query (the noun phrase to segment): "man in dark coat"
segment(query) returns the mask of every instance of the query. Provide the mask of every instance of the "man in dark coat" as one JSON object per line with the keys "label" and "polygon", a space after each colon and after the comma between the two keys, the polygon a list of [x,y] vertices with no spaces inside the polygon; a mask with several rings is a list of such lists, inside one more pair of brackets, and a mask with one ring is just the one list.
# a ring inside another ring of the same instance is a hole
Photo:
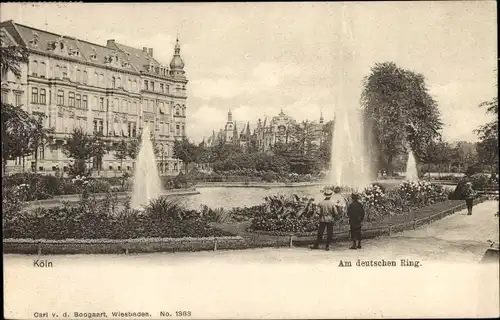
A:
{"label": "man in dark coat", "polygon": [[363,206],[359,201],[359,195],[353,192],[352,196],[352,201],[349,205],[347,209],[347,215],[349,219],[351,236],[352,245],[349,249],[361,249],[361,226],[363,219],[364,221],[365,213]]}
{"label": "man in dark coat", "polygon": [[468,212],[468,215],[472,215],[473,202],[477,195],[477,192],[472,188],[472,184],[471,182],[467,182],[466,184],[466,188],[464,192],[464,197],[465,199]]}

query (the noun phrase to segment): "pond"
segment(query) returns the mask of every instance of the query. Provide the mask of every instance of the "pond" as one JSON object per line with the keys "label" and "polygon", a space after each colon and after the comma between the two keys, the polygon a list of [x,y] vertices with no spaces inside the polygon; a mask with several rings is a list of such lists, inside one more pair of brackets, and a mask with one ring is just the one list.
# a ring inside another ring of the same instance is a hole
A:
{"label": "pond", "polygon": [[199,209],[201,205],[206,205],[211,208],[219,208],[230,209],[234,207],[249,207],[263,203],[266,196],[279,194],[288,195],[296,194],[300,196],[304,196],[313,197],[317,200],[322,197],[322,186],[314,185],[316,186],[284,187],[274,187],[270,188],[254,187],[198,187],[197,190],[201,194],[184,196],[168,196],[177,199],[184,204],[187,208],[195,210]]}
{"label": "pond", "polygon": [[[324,186],[318,185],[311,185],[309,186],[281,187],[270,187],[266,188],[260,187],[199,187],[195,188],[201,193],[196,195],[170,196],[177,199],[189,209],[198,210],[201,205],[206,205],[211,208],[219,208],[230,209],[234,207],[254,206],[263,203],[265,197],[279,194],[288,195],[296,194],[299,196],[313,197],[316,201],[322,200],[323,196],[321,192]],[[403,181],[385,181],[380,183],[386,188],[390,189],[395,187]],[[455,186],[443,186],[454,190]]]}

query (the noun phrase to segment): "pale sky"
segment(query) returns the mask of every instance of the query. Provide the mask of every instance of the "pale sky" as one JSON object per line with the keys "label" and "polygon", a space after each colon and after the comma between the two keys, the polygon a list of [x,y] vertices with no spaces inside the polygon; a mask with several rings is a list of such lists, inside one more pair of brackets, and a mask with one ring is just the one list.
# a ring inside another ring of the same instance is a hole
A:
{"label": "pale sky", "polygon": [[471,131],[492,118],[477,106],[482,101],[490,100],[497,95],[497,50],[496,3],[492,1],[435,2],[285,3],[177,3],[65,4],[61,3],[33,4],[1,3],[0,17],[2,21],[12,19],[18,23],[46,30],[75,37],[104,45],[108,39],[140,48],[153,47],[155,58],[168,65],[178,31],[188,84],[187,133],[190,139],[198,141],[223,127],[230,108],[241,132],[243,123],[250,121],[252,130],[258,118],[271,117],[283,111],[298,120],[318,120],[322,108],[325,121],[333,118],[335,106],[340,103],[354,108],[359,106],[362,80],[377,62],[393,61],[400,67],[424,74],[430,91],[438,102],[444,123],[443,136],[449,140],[478,140]]}

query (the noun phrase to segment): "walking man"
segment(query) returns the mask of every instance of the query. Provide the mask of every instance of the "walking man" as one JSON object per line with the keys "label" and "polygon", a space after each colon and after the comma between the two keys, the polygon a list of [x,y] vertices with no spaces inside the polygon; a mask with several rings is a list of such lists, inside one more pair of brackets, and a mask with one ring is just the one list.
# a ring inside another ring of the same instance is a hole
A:
{"label": "walking man", "polygon": [[477,194],[472,188],[472,184],[471,182],[467,182],[466,185],[465,196],[466,206],[467,204],[468,215],[472,215],[473,202]]}
{"label": "walking man", "polygon": [[353,192],[352,196],[352,201],[349,205],[347,209],[347,215],[349,219],[352,245],[349,249],[361,249],[361,226],[363,219],[364,221],[365,213],[363,206],[359,201],[359,195]]}
{"label": "walking man", "polygon": [[319,225],[316,243],[310,248],[314,249],[318,249],[324,233],[326,227],[327,233],[326,250],[328,251],[333,238],[333,225],[336,217],[338,213],[335,204],[331,199],[332,194],[333,194],[332,190],[325,190],[324,193],[325,199],[318,204],[320,220]]}

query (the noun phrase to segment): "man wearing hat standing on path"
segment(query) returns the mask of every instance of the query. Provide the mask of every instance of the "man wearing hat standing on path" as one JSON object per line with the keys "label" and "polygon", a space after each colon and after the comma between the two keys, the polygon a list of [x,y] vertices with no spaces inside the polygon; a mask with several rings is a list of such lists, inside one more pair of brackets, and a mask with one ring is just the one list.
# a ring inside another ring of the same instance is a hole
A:
{"label": "man wearing hat standing on path", "polygon": [[335,204],[331,199],[333,192],[332,190],[325,190],[324,193],[325,199],[318,204],[320,219],[316,244],[311,247],[311,249],[318,249],[324,233],[326,227],[327,231],[327,235],[326,250],[329,251],[330,244],[333,238],[333,226],[335,218],[338,213]]}
{"label": "man wearing hat standing on path", "polygon": [[477,193],[473,190],[471,182],[467,182],[466,185],[465,195],[464,195],[468,212],[468,215],[472,215],[473,202],[476,197]]}
{"label": "man wearing hat standing on path", "polygon": [[349,218],[350,230],[352,245],[349,249],[361,249],[361,226],[363,219],[364,221],[365,213],[363,206],[359,201],[359,195],[355,193],[351,194],[352,201],[347,208],[347,215]]}

